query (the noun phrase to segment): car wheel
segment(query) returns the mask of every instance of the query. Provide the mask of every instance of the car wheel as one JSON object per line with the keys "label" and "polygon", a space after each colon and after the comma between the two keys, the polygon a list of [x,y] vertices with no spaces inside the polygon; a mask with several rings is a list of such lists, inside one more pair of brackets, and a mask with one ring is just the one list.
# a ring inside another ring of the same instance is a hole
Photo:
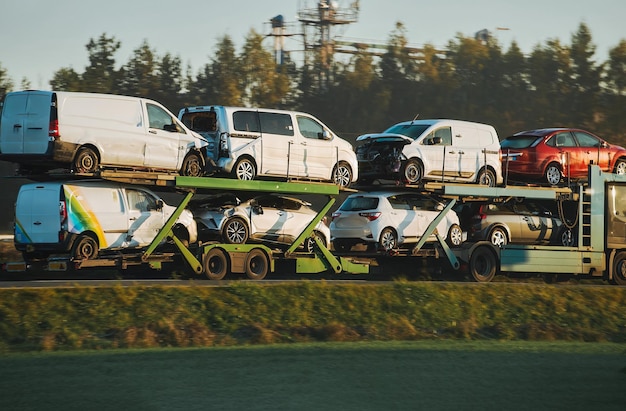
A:
{"label": "car wheel", "polygon": [[559,238],[560,238],[560,243],[562,246],[566,246],[571,247],[575,245],[575,239],[574,234],[572,230],[568,228],[566,228],[561,231]]}
{"label": "car wheel", "polygon": [[250,181],[256,179],[256,166],[252,160],[246,157],[245,157],[238,160],[232,172],[234,177],[239,180]]}
{"label": "car wheel", "polygon": [[456,224],[452,224],[450,228],[449,229],[446,241],[449,246],[454,247],[460,246],[463,240],[463,234],[462,230],[460,226]]}
{"label": "car wheel", "polygon": [[560,182],[562,178],[562,175],[560,167],[557,163],[550,163],[547,167],[544,173],[544,177],[547,183],[553,186],[557,186]]}
{"label": "car wheel", "polygon": [[496,246],[501,247],[507,244],[508,242],[508,237],[507,233],[505,229],[501,227],[496,227],[491,230],[491,231],[489,235],[489,240],[492,244]]}
{"label": "car wheel", "polygon": [[379,248],[385,251],[389,251],[395,249],[398,245],[396,232],[390,228],[386,228],[382,230],[380,235]]}
{"label": "car wheel", "polygon": [[477,184],[484,185],[490,187],[495,187],[496,183],[496,178],[495,174],[491,169],[487,168],[482,168],[479,172],[477,178]]}
{"label": "car wheel", "polygon": [[72,255],[74,259],[79,260],[88,260],[96,258],[98,255],[98,244],[96,240],[92,237],[86,234],[81,234],[78,238],[75,243],[72,250]]}
{"label": "car wheel", "polygon": [[223,229],[223,236],[225,241],[230,244],[241,244],[245,243],[248,239],[249,233],[248,228],[245,222],[240,218],[231,218],[225,225]]}
{"label": "car wheel", "polygon": [[203,175],[204,165],[201,157],[196,153],[189,153],[185,158],[182,165],[180,172],[182,176],[200,177]]}
{"label": "car wheel", "polygon": [[352,171],[348,163],[341,161],[336,166],[333,171],[332,179],[336,184],[342,188],[346,188],[350,186],[353,176]]}
{"label": "car wheel", "polygon": [[421,165],[419,161],[414,159],[410,159],[404,164],[402,175],[405,182],[409,184],[419,184],[422,179],[422,169]]}
{"label": "car wheel", "polygon": [[351,251],[352,245],[350,242],[346,241],[338,240],[334,240],[333,243],[333,247],[335,251],[342,252],[347,252]]}
{"label": "car wheel", "polygon": [[249,279],[254,280],[262,280],[266,275],[268,271],[269,263],[268,257],[261,249],[255,248],[248,253],[246,259],[245,264],[246,274]]}
{"label": "car wheel", "polygon": [[218,248],[212,248],[204,257],[203,264],[205,276],[210,280],[222,280],[226,275],[228,271],[228,260],[226,254],[222,249]]}
{"label": "car wheel", "polygon": [[614,169],[614,173],[619,175],[623,175],[626,174],[626,161],[621,159],[618,159],[616,163]]}
{"label": "car wheel", "polygon": [[78,152],[74,160],[73,166],[74,172],[79,173],[93,173],[97,171],[99,166],[99,161],[97,153],[92,149],[88,147],[82,147]]}
{"label": "car wheel", "polygon": [[[304,248],[307,253],[313,253],[316,245],[316,243],[313,237],[308,237],[304,242]],[[325,237],[322,233],[315,231],[314,231],[313,235],[320,240],[322,244],[323,244],[325,248],[327,246]]]}

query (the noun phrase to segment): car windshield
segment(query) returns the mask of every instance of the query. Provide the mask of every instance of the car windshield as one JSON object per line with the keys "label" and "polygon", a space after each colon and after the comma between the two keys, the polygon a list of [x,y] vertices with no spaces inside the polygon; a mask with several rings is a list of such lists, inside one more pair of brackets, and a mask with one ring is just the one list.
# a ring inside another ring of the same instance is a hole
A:
{"label": "car windshield", "polygon": [[414,140],[423,134],[425,130],[427,130],[431,125],[413,124],[399,124],[391,127],[384,131],[384,133],[389,134],[400,134],[409,137]]}
{"label": "car windshield", "polygon": [[518,136],[511,136],[501,141],[501,149],[511,148],[516,149],[527,148],[531,147],[536,140],[542,137],[523,135]]}
{"label": "car windshield", "polygon": [[379,199],[376,197],[372,197],[356,196],[347,198],[340,208],[340,210],[345,211],[359,211],[375,209],[378,207]]}

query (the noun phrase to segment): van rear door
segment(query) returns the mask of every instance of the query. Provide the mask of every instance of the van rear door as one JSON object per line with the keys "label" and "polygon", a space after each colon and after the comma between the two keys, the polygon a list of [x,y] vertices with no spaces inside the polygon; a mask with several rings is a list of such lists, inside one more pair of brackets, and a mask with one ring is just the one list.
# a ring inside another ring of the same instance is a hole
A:
{"label": "van rear door", "polygon": [[30,184],[22,187],[18,195],[16,205],[15,242],[25,244],[51,244],[59,242],[59,233],[61,229],[60,194],[60,188],[59,184]]}
{"label": "van rear door", "polygon": [[10,93],[6,96],[3,107],[0,134],[0,153],[5,154],[32,154],[39,155],[48,153],[49,143],[49,129],[52,118],[51,113],[53,93],[46,91],[27,91],[23,92]]}

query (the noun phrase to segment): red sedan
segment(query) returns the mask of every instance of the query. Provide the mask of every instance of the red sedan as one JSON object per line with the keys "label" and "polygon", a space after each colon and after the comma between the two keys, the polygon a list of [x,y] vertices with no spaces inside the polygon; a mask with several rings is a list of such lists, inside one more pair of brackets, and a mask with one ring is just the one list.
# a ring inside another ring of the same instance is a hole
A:
{"label": "red sedan", "polygon": [[501,141],[501,149],[504,173],[508,173],[509,179],[532,180],[542,180],[553,186],[558,185],[563,178],[579,179],[588,177],[588,165],[596,163],[604,172],[613,172],[617,174],[626,174],[626,149],[617,145],[613,145],[584,130],[569,128],[546,128],[519,132]]}

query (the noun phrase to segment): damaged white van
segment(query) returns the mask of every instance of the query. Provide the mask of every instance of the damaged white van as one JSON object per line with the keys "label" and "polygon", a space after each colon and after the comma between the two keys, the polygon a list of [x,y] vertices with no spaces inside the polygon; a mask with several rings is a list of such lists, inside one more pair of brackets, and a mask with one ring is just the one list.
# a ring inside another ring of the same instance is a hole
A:
{"label": "damaged white van", "polygon": [[352,144],[340,138],[318,119],[307,113],[282,110],[215,106],[185,107],[179,113],[179,119],[189,128],[201,134],[209,141],[208,156],[213,162],[217,172],[228,173],[239,180],[252,180],[258,177],[280,177],[328,181],[332,181],[343,187],[347,187],[358,179],[358,166]]}
{"label": "damaged white van", "polygon": [[503,182],[499,138],[493,126],[459,120],[436,119],[432,120],[416,120],[399,123],[378,134],[366,134],[357,138],[357,155],[359,166],[360,183],[369,183],[376,179],[398,180],[410,184],[418,184],[425,180],[467,182],[490,186],[498,185]]}
{"label": "damaged white van", "polygon": [[[128,185],[97,180],[89,181],[55,182],[46,182],[26,184],[20,188],[15,207],[14,242],[17,250],[21,251],[26,261],[45,258],[53,254],[70,254],[73,259],[95,259],[101,250],[120,250],[145,246],[150,244],[175,210],[151,191],[136,185]],[[190,210],[184,210],[172,229],[176,235],[182,242],[194,243],[197,239],[197,227]]]}
{"label": "damaged white van", "polygon": [[103,94],[28,90],[8,93],[2,103],[2,111],[0,119],[0,160],[19,164],[23,175],[35,174],[57,168],[68,168],[77,173],[93,173],[102,168],[117,168],[177,172],[182,175],[200,176],[204,171],[207,142],[203,137],[185,127],[174,115],[157,102],[142,98]]}

